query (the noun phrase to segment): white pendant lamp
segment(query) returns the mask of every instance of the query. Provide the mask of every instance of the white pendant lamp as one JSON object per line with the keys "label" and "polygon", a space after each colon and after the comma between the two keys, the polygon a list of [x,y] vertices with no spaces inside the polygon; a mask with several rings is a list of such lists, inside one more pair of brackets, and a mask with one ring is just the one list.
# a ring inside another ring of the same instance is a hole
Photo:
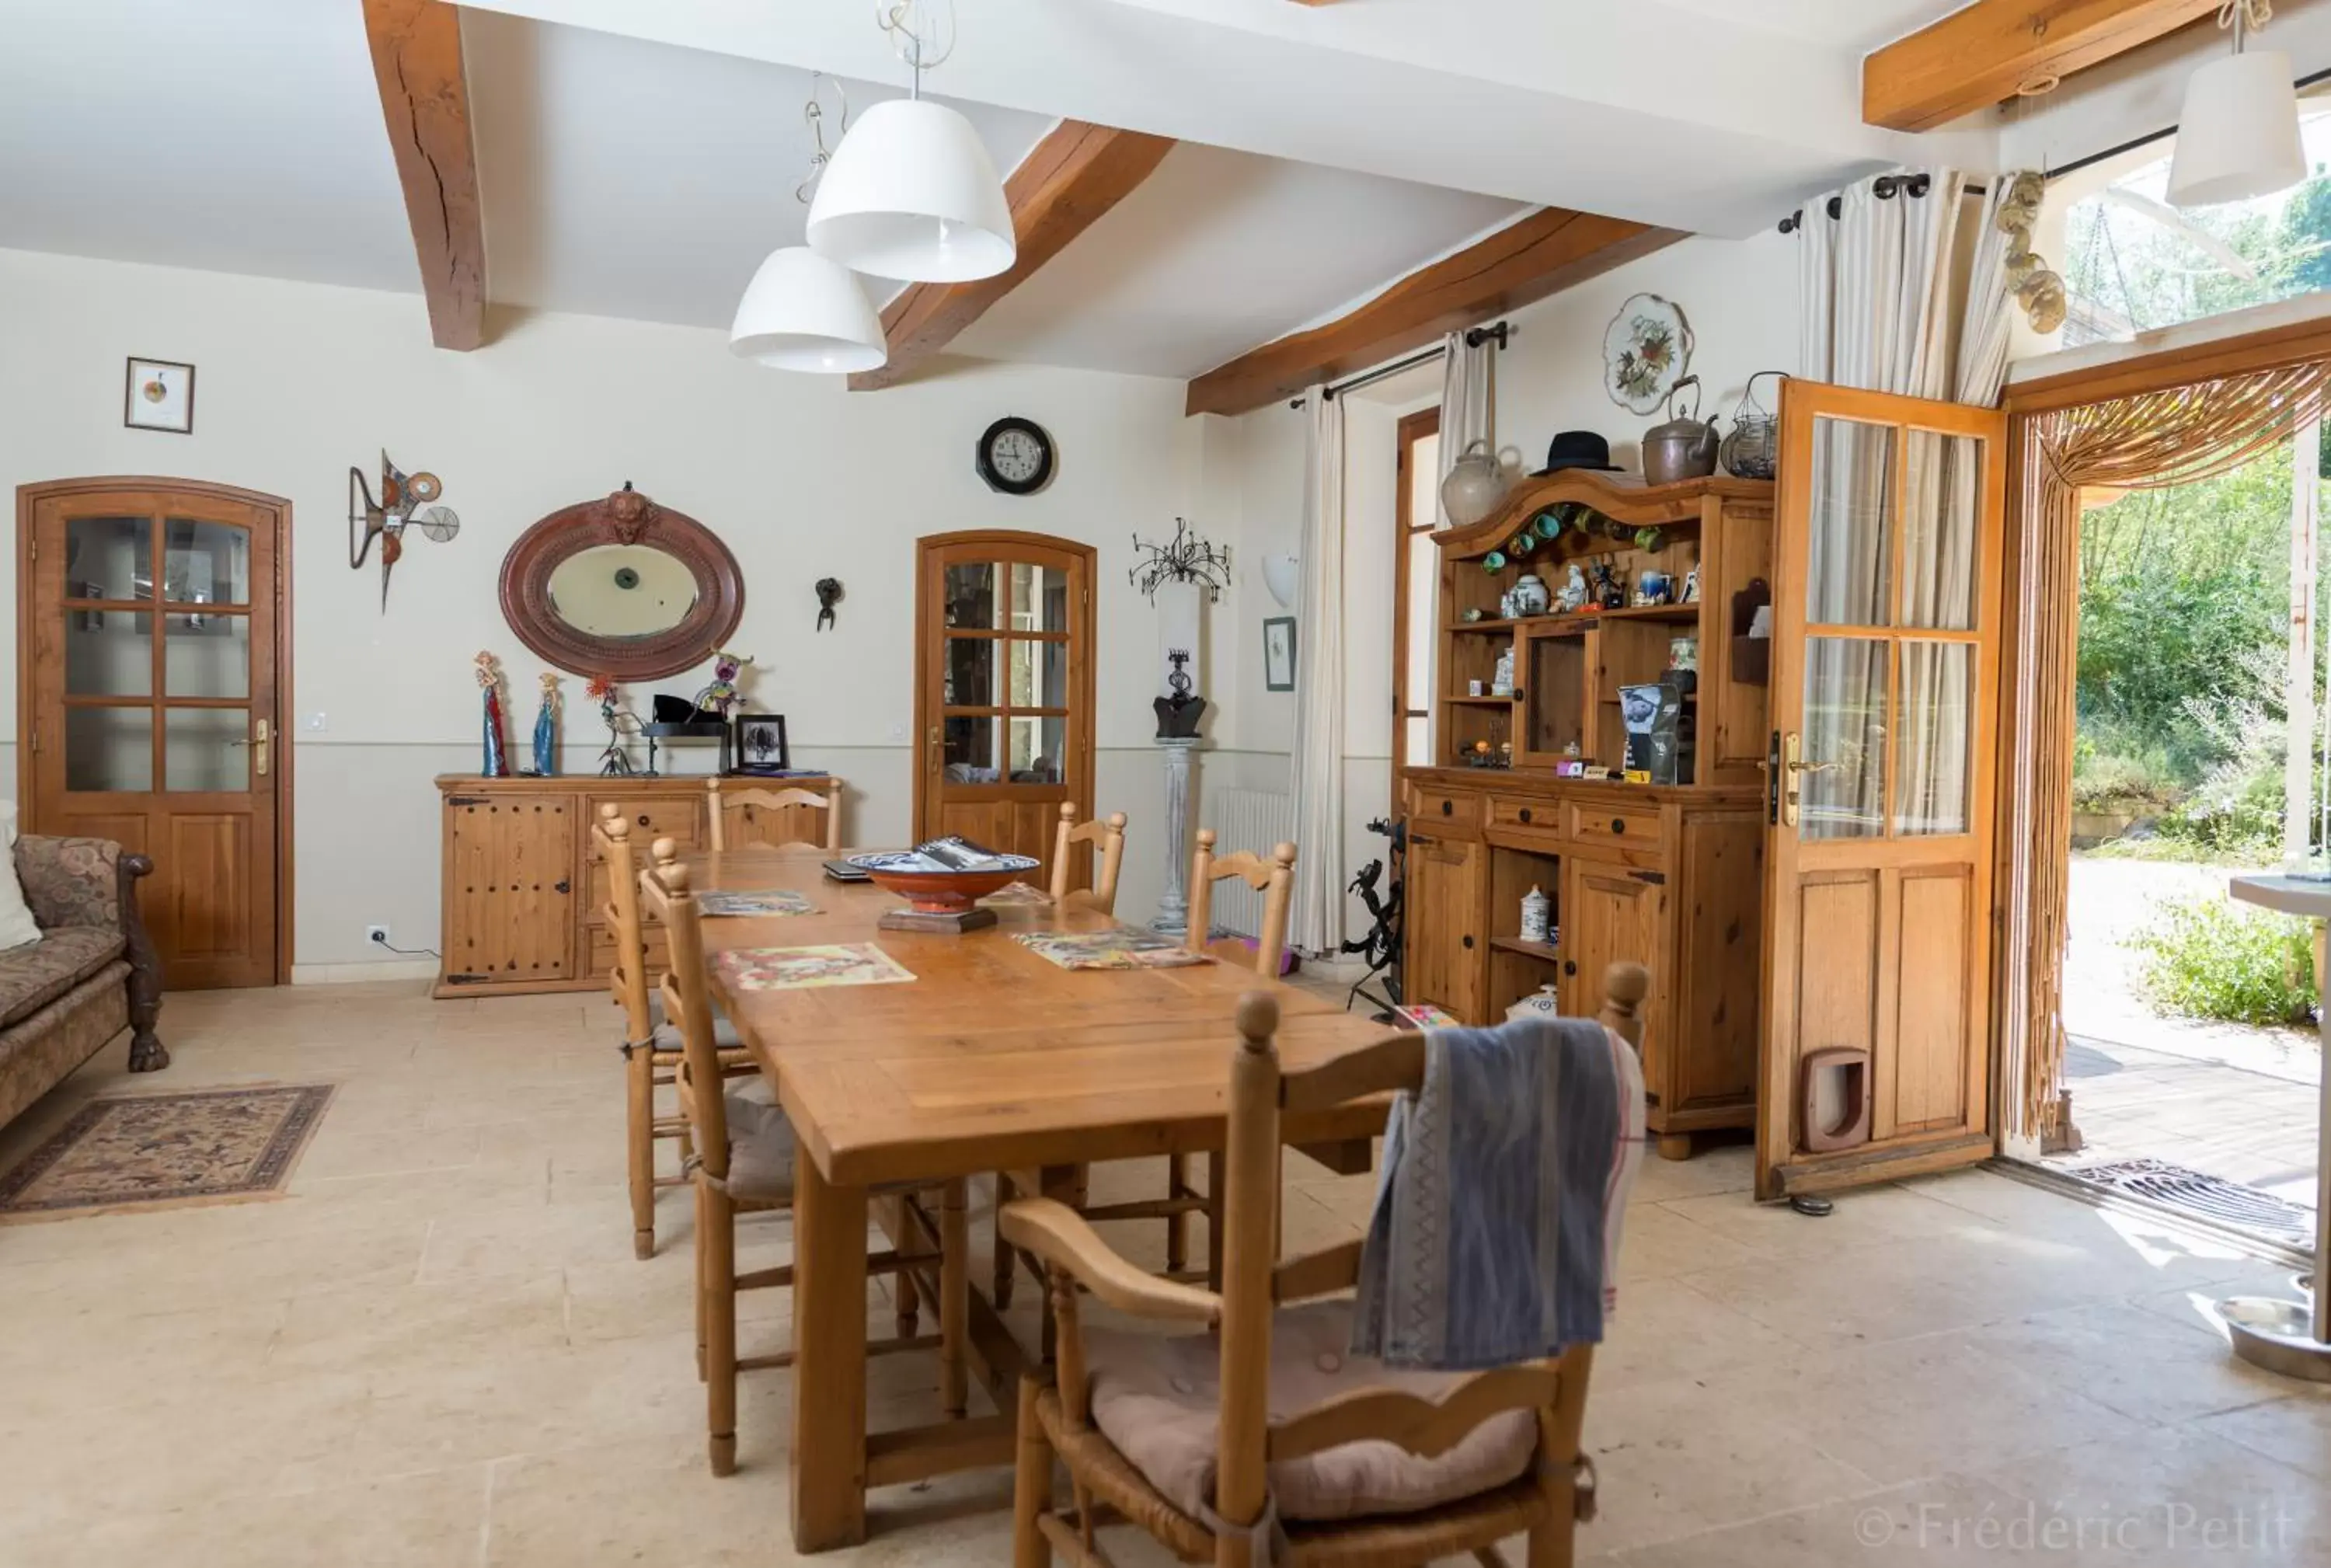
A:
{"label": "white pendant lamp", "polygon": [[807,242],[819,254],[857,271],[909,281],[951,283],[986,278],[1008,271],[1017,255],[1011,210],[992,159],[971,123],[952,107],[913,98],[878,103],[862,114],[838,147],[812,201],[807,224]]}
{"label": "white pendant lamp", "polygon": [[2247,31],[2265,22],[2267,11],[2261,0],[2232,0],[2222,12],[2222,23],[2234,31],[2234,52],[2198,68],[2188,81],[2166,194],[2170,204],[2179,207],[2208,205],[2271,195],[2300,183],[2307,174],[2288,56],[2279,51],[2245,51]]}
{"label": "white pendant lamp", "polygon": [[843,374],[873,370],[887,363],[887,348],[880,322],[855,277],[848,270],[799,245],[775,250],[760,265],[740,300],[731,328],[731,353],[765,366],[787,370]]}

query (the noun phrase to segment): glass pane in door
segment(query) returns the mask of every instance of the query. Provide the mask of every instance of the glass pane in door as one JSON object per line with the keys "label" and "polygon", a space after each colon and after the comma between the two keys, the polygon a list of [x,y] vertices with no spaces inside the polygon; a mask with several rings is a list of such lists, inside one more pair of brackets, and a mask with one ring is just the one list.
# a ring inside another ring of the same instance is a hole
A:
{"label": "glass pane in door", "polygon": [[957,629],[1002,630],[1007,612],[1008,567],[991,563],[963,563],[947,565],[943,572],[946,625]]}
{"label": "glass pane in door", "polygon": [[1040,565],[1025,564],[1015,565],[1012,606],[1012,620],[1014,630],[1061,632],[1070,630],[1068,611],[1069,575],[1064,569]]}
{"label": "glass pane in door", "polygon": [[1910,428],[1906,433],[1902,514],[1900,626],[1949,630],[1973,630],[1976,576],[1976,543],[1984,486],[1984,442],[1974,437]]}
{"label": "glass pane in door", "polygon": [[1000,775],[997,756],[998,719],[990,716],[954,716],[945,718],[943,755],[947,780],[956,783],[997,783]]}
{"label": "glass pane in door", "polygon": [[75,517],[66,522],[65,596],[70,599],[134,600],[150,598],[152,587],[149,520],[141,517]]}
{"label": "glass pane in door", "polygon": [[945,644],[942,703],[956,707],[1004,707],[999,678],[1000,668],[995,640],[982,638],[947,638]]}
{"label": "glass pane in door", "polygon": [[250,603],[250,533],[244,527],[197,519],[171,518],[165,520],[164,598],[174,603],[246,605]]}
{"label": "glass pane in door", "polygon": [[243,698],[250,695],[250,618],[242,614],[166,614],[165,618],[165,686],[168,696]]}
{"label": "glass pane in door", "polygon": [[1896,749],[1895,832],[1907,835],[1955,835],[1968,832],[1970,690],[1974,676],[1974,644],[1907,640],[1900,643],[1900,712]]}
{"label": "glass pane in door", "polygon": [[1062,643],[1014,640],[1010,642],[1009,704],[1020,708],[1067,708],[1067,646]]}
{"label": "glass pane in door", "polygon": [[1892,486],[1895,427],[1822,417],[1812,422],[1807,606],[1809,625],[1886,625],[1892,544]]}
{"label": "glass pane in door", "polygon": [[147,696],[152,691],[152,615],[138,611],[65,609],[62,613],[64,619],[65,691],[73,696]]}
{"label": "glass pane in door", "polygon": [[1804,712],[1796,785],[1800,792],[1801,833],[1808,840],[1879,837],[1885,833],[1885,712],[1888,700],[1888,643],[1874,640],[1810,636],[1806,641]]}
{"label": "glass pane in door", "polygon": [[153,785],[153,713],[149,708],[75,708],[65,709],[64,725],[66,789],[75,792],[147,792]]}
{"label": "glass pane in door", "polygon": [[183,792],[240,792],[250,788],[251,775],[248,711],[241,708],[170,708],[166,710],[164,737],[166,790]]}

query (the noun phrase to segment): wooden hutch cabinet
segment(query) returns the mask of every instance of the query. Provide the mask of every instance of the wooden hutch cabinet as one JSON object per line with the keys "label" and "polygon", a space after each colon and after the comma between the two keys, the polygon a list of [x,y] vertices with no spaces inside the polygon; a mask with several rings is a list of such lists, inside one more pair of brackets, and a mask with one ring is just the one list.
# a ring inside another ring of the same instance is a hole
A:
{"label": "wooden hutch cabinet", "polygon": [[[1757,606],[1771,598],[1773,485],[1716,478],[1657,488],[1575,470],[1524,483],[1492,518],[1440,535],[1433,765],[1404,770],[1402,805],[1407,822],[1405,995],[1476,1024],[1496,1022],[1514,1002],[1551,983],[1564,1014],[1592,1014],[1609,963],[1637,960],[1651,970],[1643,1044],[1650,1125],[1668,1158],[1688,1157],[1693,1131],[1755,1124],[1765,834],[1766,639],[1747,636]],[[1626,784],[1619,688],[1659,681],[1682,640],[1696,640],[1697,687],[1684,700],[1697,734],[1690,783]],[[1572,564],[1613,565],[1630,594],[1646,569],[1669,573],[1678,594],[1696,570],[1696,602],[1507,618],[1500,603],[1524,573],[1535,573],[1557,594]],[[1554,902],[1555,941],[1522,939],[1521,900],[1534,886]],[[1511,651],[1511,690],[1495,686],[1500,656]]]}
{"label": "wooden hutch cabinet", "polygon": [[[603,803],[613,802],[623,811],[642,854],[654,840],[669,837],[689,850],[709,845],[708,779],[684,776],[484,777],[446,774],[436,781],[442,798],[442,954],[437,997],[502,994],[604,987],[613,958],[613,938],[606,923],[607,873],[589,835]],[[730,845],[825,841],[820,809],[790,805],[777,812],[748,807],[730,813]],[[823,790],[832,782],[823,776],[786,777],[778,786]],[[664,963],[663,935],[652,923],[647,935],[652,965]],[[723,789],[772,788],[768,780],[724,779]]]}

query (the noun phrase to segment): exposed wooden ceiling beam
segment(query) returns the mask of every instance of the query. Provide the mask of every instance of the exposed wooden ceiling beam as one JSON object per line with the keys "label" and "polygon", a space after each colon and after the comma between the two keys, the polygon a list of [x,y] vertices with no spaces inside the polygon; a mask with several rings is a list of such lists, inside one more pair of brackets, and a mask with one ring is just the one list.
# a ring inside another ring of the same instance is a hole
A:
{"label": "exposed wooden ceiling beam", "polygon": [[1016,230],[1017,254],[1014,266],[996,277],[957,284],[915,283],[890,301],[881,315],[890,359],[881,368],[849,376],[852,390],[877,390],[910,379],[997,301],[1027,279],[1144,181],[1175,144],[1170,138],[1067,120],[1059,125],[1027,155],[1004,184]]}
{"label": "exposed wooden ceiling beam", "polygon": [[475,154],[463,63],[459,7],[442,0],[363,0],[363,8],[388,137],[394,153],[421,271],[433,336],[438,347],[469,351],[484,341],[485,257]]}
{"label": "exposed wooden ceiling beam", "polygon": [[1337,320],[1268,343],[1188,383],[1185,413],[1238,414],[1301,393],[1312,384],[1359,370],[1492,316],[1536,301],[1686,237],[1680,232],[1559,208],[1540,210],[1464,250],[1409,275]]}
{"label": "exposed wooden ceiling beam", "polygon": [[2216,13],[2218,0],[1979,0],[1865,58],[1863,64],[1863,119],[1869,124],[1908,131],[1926,130],[2107,60]]}

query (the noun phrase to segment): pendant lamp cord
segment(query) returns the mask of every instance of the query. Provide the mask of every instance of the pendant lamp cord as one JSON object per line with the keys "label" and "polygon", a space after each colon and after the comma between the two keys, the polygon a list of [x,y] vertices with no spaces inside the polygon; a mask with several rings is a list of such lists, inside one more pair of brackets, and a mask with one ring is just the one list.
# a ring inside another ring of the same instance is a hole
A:
{"label": "pendant lamp cord", "polygon": [[2241,52],[2246,41],[2246,33],[2260,30],[2272,18],[2271,0],[2222,0],[2217,10],[2217,25],[2222,29],[2231,28],[2234,34],[2235,52]]}
{"label": "pendant lamp cord", "polygon": [[954,0],[876,0],[875,14],[879,26],[891,38],[894,52],[911,68],[910,99],[919,100],[920,76],[925,70],[936,68],[951,56],[956,37]]}
{"label": "pendant lamp cord", "polygon": [[804,107],[804,119],[813,133],[813,148],[807,175],[795,190],[796,200],[805,206],[811,203],[814,189],[832,156],[826,145],[823,132],[824,114],[819,97],[821,88],[828,81],[832,81],[841,107],[836,119],[838,138],[848,134],[849,110],[844,85],[840,78],[830,78],[820,72],[813,72],[810,97]]}

